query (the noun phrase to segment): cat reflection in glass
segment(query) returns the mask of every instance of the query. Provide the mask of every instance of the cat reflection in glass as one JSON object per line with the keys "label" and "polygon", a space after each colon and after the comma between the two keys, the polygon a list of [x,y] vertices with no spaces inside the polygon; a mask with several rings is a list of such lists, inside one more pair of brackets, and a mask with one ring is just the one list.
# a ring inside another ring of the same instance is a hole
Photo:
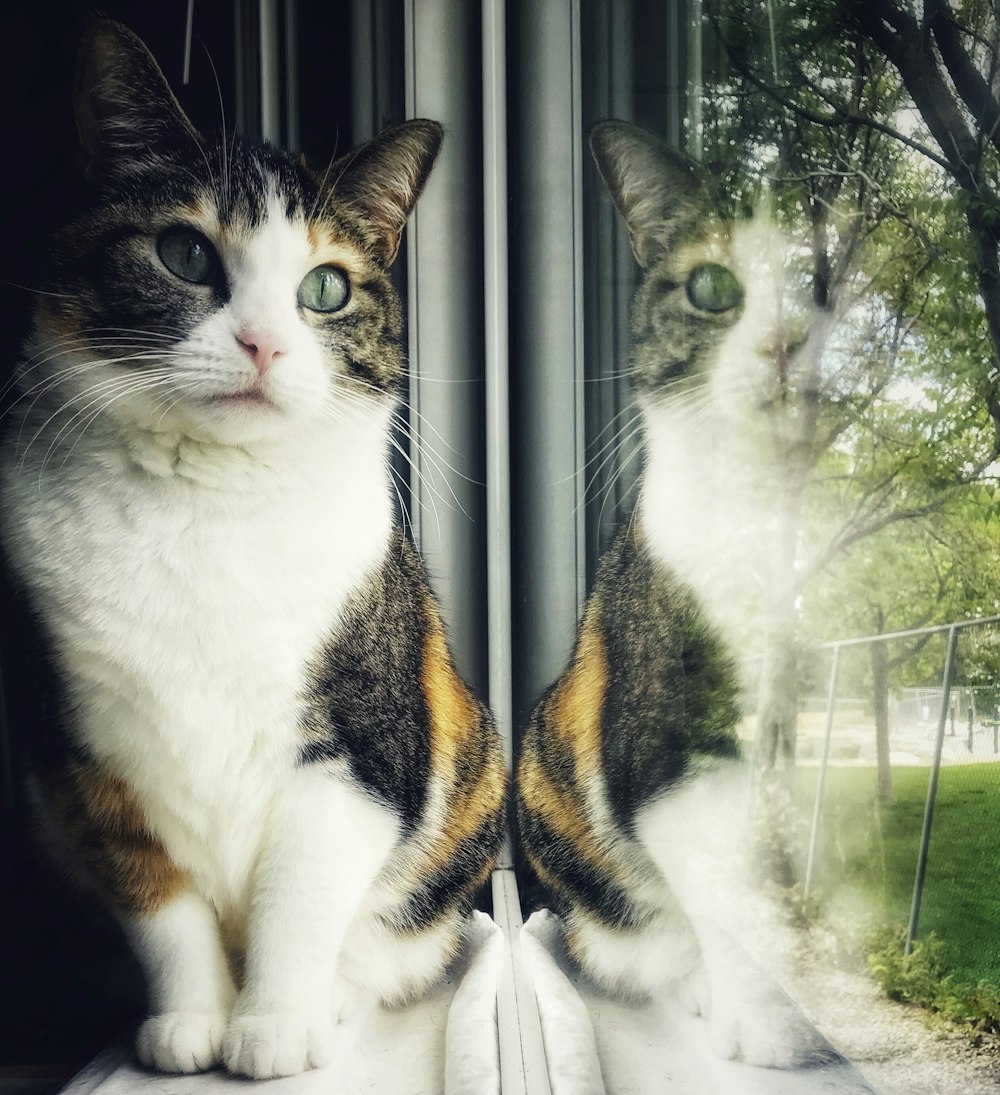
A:
{"label": "cat reflection in glass", "polygon": [[642,275],[633,305],[630,373],[643,421],[644,468],[635,512],[602,559],[567,669],[536,705],[522,744],[517,774],[519,836],[522,850],[552,909],[561,915],[567,952],[591,982],[614,996],[642,1001],[672,985],[689,1008],[711,1016],[715,1046],[723,1055],[766,1066],[789,1066],[812,1048],[796,1008],[782,1004],[766,1016],[760,1006],[769,991],[736,992],[724,964],[707,954],[674,882],[688,842],[697,843],[696,825],[670,815],[678,798],[710,770],[725,771],[738,756],[739,678],[722,626],[732,613],[730,580],[762,545],[761,524],[770,514],[761,454],[782,426],[785,398],[795,385],[801,327],[792,339],[781,318],[783,243],[762,218],[733,223],[718,217],[709,186],[696,168],[645,130],[610,120],[594,127],[590,143],[601,177],[625,222]]}
{"label": "cat reflection in glass", "polygon": [[501,838],[506,775],[491,717],[458,676],[422,565],[394,521],[387,446],[403,370],[400,305],[387,271],[442,140],[441,126],[422,119],[394,127],[319,173],[287,154],[234,137],[204,138],[193,130],[141,40],[115,22],[94,23],[81,46],[75,107],[88,172],[82,213],[55,238],[46,287],[17,377],[10,437],[3,454],[4,543],[30,628],[54,682],[32,772],[40,814],[55,842],[111,903],[147,976],[151,1014],[136,1036],[141,1062],[172,1073],[215,1068],[262,1079],[329,1064],[340,1004],[356,986],[385,1002],[407,1001],[438,980],[459,948],[473,895],[488,878]]}

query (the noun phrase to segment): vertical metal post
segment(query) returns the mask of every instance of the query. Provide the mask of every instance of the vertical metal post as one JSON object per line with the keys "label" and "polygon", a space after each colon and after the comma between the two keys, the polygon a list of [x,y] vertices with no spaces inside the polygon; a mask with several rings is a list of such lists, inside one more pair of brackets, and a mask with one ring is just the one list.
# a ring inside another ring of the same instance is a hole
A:
{"label": "vertical metal post", "polygon": [[[630,342],[628,315],[639,269],[629,246],[627,230],[609,198],[588,153],[583,154],[583,193],[586,216],[584,249],[589,258],[584,271],[586,375],[586,435],[588,462],[585,475],[587,576],[592,580],[598,561],[628,513],[641,463],[637,453],[638,412],[627,368]],[[634,120],[636,72],[634,49],[635,27],[634,0],[604,0],[590,5],[583,41],[590,76],[583,84],[584,116],[587,120],[607,118]]]}
{"label": "vertical metal post", "polygon": [[500,1046],[501,1095],[552,1095],[535,992],[529,972],[525,969],[519,941],[522,919],[519,896],[514,869],[507,868],[494,870],[492,881],[494,919],[504,932],[506,948],[498,982],[497,1005],[498,1035]]}
{"label": "vertical metal post", "polygon": [[665,58],[668,104],[666,139],[670,145],[679,150],[685,149],[685,137],[684,130],[686,110],[688,103],[688,62],[689,30],[688,23],[690,12],[687,0],[667,0],[667,40],[665,44]]}
{"label": "vertical metal post", "polygon": [[[352,130],[350,143],[358,145],[376,135],[394,118],[395,93],[394,68],[392,54],[394,0],[351,0],[349,21],[351,34],[350,53],[352,65],[351,97]],[[349,144],[346,134],[342,134],[340,152],[346,151]]]}
{"label": "vertical metal post", "polygon": [[694,159],[700,161],[703,154],[703,99],[704,95],[703,80],[703,0],[690,0],[689,8],[688,47],[687,51],[689,72],[687,100],[688,110],[686,151]]}
{"label": "vertical metal post", "polygon": [[509,377],[508,327],[507,176],[505,0],[482,0],[483,99],[484,280],[486,403],[486,498],[488,658],[489,701],[504,741],[505,758],[510,771],[513,764],[513,733],[510,608],[512,597],[510,534]]}
{"label": "vertical metal post", "polygon": [[258,61],[259,55],[259,7],[253,0],[234,0],[234,54],[236,78],[235,83],[235,117],[233,123],[236,130],[247,135],[260,136],[260,77]]}
{"label": "vertical metal post", "polygon": [[516,587],[515,612],[515,710],[521,723],[542,690],[558,676],[571,649],[585,594],[584,419],[582,280],[582,166],[585,153],[580,98],[580,0],[518,0],[507,7],[517,47],[510,90],[513,197],[518,214],[510,223],[511,306],[518,320],[512,326],[512,473]]}
{"label": "vertical metal post", "polygon": [[192,43],[195,0],[188,0],[185,24],[184,46],[181,83],[186,86],[189,82],[190,76],[191,53]]}
{"label": "vertical metal post", "polygon": [[300,144],[299,73],[299,33],[298,0],[284,0],[284,63],[285,83],[284,148],[289,151],[299,152]]}
{"label": "vertical metal post", "polygon": [[280,147],[282,141],[279,86],[280,68],[278,34],[277,0],[258,0],[259,24],[260,121],[261,137]]}
{"label": "vertical metal post", "polygon": [[436,119],[445,126],[443,149],[407,227],[407,270],[410,383],[409,403],[412,464],[415,470],[411,485],[413,530],[443,609],[459,669],[481,694],[487,690],[486,627],[483,461],[484,439],[483,377],[482,158],[478,8],[461,0],[407,0],[405,6],[406,116]]}
{"label": "vertical metal post", "polygon": [[950,699],[959,629],[954,623],[948,631],[948,646],[943,680],[941,705],[933,764],[928,785],[923,824],[907,936],[904,953],[909,955],[918,932],[919,919],[934,812],[944,741],[950,706]]}
{"label": "vertical metal post", "polygon": [[809,896],[813,880],[817,850],[822,807],[825,789],[825,782],[830,753],[835,709],[837,681],[841,648],[840,644],[833,646],[828,692],[826,723],[823,752],[817,780],[803,892],[805,899]]}

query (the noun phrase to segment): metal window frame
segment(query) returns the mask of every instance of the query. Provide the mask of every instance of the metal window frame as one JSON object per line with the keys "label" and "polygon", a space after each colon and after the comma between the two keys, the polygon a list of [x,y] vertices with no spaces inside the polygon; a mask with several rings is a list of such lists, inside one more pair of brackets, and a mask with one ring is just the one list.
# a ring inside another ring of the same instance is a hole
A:
{"label": "metal window frame", "polygon": [[445,125],[445,143],[407,229],[407,270],[410,382],[408,410],[412,437],[411,520],[420,551],[442,605],[459,669],[481,695],[487,692],[485,560],[484,420],[481,138],[478,8],[461,0],[405,0],[406,115],[433,118]]}
{"label": "metal window frame", "polygon": [[518,45],[511,69],[509,138],[512,151],[510,178],[518,211],[510,230],[512,375],[511,451],[514,553],[514,708],[519,726],[524,724],[535,700],[560,673],[571,651],[586,592],[586,561],[583,458],[585,442],[582,281],[583,265],[581,65],[579,0],[512,0],[508,32]]}

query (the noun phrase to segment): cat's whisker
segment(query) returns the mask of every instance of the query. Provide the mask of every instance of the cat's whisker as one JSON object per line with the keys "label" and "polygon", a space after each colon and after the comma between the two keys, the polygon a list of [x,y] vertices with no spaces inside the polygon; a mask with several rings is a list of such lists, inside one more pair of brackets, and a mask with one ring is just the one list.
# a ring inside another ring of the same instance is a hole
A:
{"label": "cat's whisker", "polygon": [[[29,388],[21,392],[18,397],[4,412],[5,415],[40,387],[59,383],[64,379],[99,366],[99,362],[86,361],[69,367],[59,369],[53,374],[46,374]],[[0,388],[0,398],[4,398],[15,389],[22,386],[28,375],[56,358],[72,351],[61,351],[51,355],[28,368],[19,370]]]}
{"label": "cat's whisker", "polygon": [[635,373],[634,369],[630,368],[620,370],[611,372],[603,373],[599,376],[595,377],[584,378],[582,383],[586,384],[599,383],[634,377]]}
{"label": "cat's whisker", "polygon": [[44,296],[62,300],[71,300],[75,299],[71,293],[60,293],[49,290],[44,290],[24,285],[19,283],[4,279],[2,284],[39,296]]}
{"label": "cat's whisker", "polygon": [[[407,416],[413,416],[456,456],[464,458],[464,454],[457,449],[436,429],[427,416],[418,411],[410,402],[404,410],[394,410],[393,417],[406,429],[409,437],[411,428]],[[374,402],[381,402],[385,397],[385,393],[375,385],[356,378],[351,378],[362,387],[374,393],[373,397],[367,397]],[[449,470],[462,478],[467,478],[462,472],[448,464]],[[476,481],[470,479],[467,481],[475,483]]]}
{"label": "cat's whisker", "polygon": [[[437,510],[436,499],[450,509],[454,508],[438,490],[402,445],[394,433],[390,432],[388,436],[388,443],[391,449],[395,450],[410,467],[416,481],[423,484],[428,492],[428,498],[439,537],[441,532],[440,516]],[[334,405],[327,404],[324,409],[327,417],[339,427],[346,425],[352,429],[368,424],[360,417],[363,410],[343,400]],[[409,513],[395,483],[393,483],[401,509],[406,515],[412,531],[413,525]],[[412,485],[401,479],[402,485],[412,492]],[[389,468],[392,473],[399,474],[389,461]],[[456,497],[456,502],[464,514],[468,515]]]}
{"label": "cat's whisker", "polygon": [[335,137],[333,150],[321,178],[306,221],[312,221],[315,217],[318,203],[320,199],[324,194],[327,180],[331,169],[336,159],[339,142],[339,132]]}
{"label": "cat's whisker", "polygon": [[[613,450],[628,431],[632,430],[634,426],[642,421],[642,415],[636,408],[631,407],[633,414],[625,423],[621,425],[609,439],[601,446],[599,450],[587,459],[583,467],[583,471],[587,472],[595,462],[601,458],[609,449]],[[602,465],[593,472],[595,476],[604,465],[602,461]],[[569,476],[564,482],[574,476]],[[611,456],[615,455],[612,450]]]}
{"label": "cat's whisker", "polygon": [[[186,355],[160,352],[144,352],[117,358],[109,358],[91,359],[85,362],[59,370],[54,374],[47,376],[21,394],[3,413],[9,413],[33,393],[37,393],[24,413],[26,417],[49,391],[68,380],[94,369],[112,366],[134,361],[162,361],[164,357],[171,357],[176,360]],[[155,371],[145,366],[140,375],[150,375]]]}
{"label": "cat's whisker", "polygon": [[[468,476],[450,463],[433,445],[429,443],[424,435],[415,435],[411,424],[403,413],[393,410],[391,417],[396,426],[418,452],[427,457],[434,469],[445,482],[457,505],[462,512],[469,516],[454,490],[448,477],[443,469],[473,486],[482,487],[483,483]],[[448,448],[458,456],[462,456],[425,417],[418,413],[417,418]],[[366,395],[361,395],[369,405],[377,406],[382,402]],[[381,392],[372,385],[365,385],[374,391]]]}
{"label": "cat's whisker", "polygon": [[[59,467],[64,467],[89,427],[119,399],[131,394],[146,394],[153,393],[156,401],[155,388],[160,387],[169,388],[172,393],[177,389],[170,376],[162,378],[159,383],[152,383],[114,394],[112,398],[106,402],[97,401],[98,405],[90,414],[83,423],[72,444],[64,456]],[[164,414],[177,403],[180,396],[178,395],[168,406]],[[48,459],[48,454],[41,464],[43,471]],[[80,414],[86,413],[86,407]]]}
{"label": "cat's whisker", "polygon": [[[444,499],[431,483],[426,480],[418,466],[394,436],[390,435],[389,444],[403,459],[411,467],[416,483],[426,485],[428,492],[427,498],[430,504],[431,512],[434,519],[437,536],[440,541],[441,535],[441,528],[440,517],[435,499],[440,500],[447,508],[451,508],[450,504]],[[411,496],[414,492],[414,484],[412,480],[408,485]]]}
{"label": "cat's whisker", "polygon": [[[16,443],[18,448],[23,444],[25,427],[35,406],[51,391],[63,384],[65,380],[80,376],[105,362],[88,362],[80,366],[62,370],[54,376],[35,386],[4,410],[4,414],[12,413],[21,401],[29,397],[32,392],[38,390],[28,407],[21,413],[21,419]],[[92,386],[64,401],[42,425],[39,430],[45,429],[49,423],[75,401],[94,390],[96,386]],[[125,379],[124,377],[111,377],[99,383],[105,384]],[[149,376],[162,370],[146,370],[142,375]]]}
{"label": "cat's whisker", "polygon": [[[598,523],[602,522],[605,509],[612,496],[616,485],[624,475],[632,461],[643,452],[643,446],[639,444],[634,446],[632,450],[628,455],[621,459],[618,467],[606,487],[598,516]],[[634,483],[631,489],[635,490]],[[634,511],[632,516],[634,520]]]}
{"label": "cat's whisker", "polygon": [[418,381],[422,383],[432,383],[446,385],[481,385],[485,383],[484,379],[480,377],[448,378],[444,377],[430,377],[407,370],[400,374],[409,381]]}
{"label": "cat's whisker", "polygon": [[404,531],[408,528],[412,536],[414,532],[414,527],[411,516],[407,508],[400,486],[408,490],[409,485],[395,466],[389,461],[390,481],[399,505],[401,523]]}
{"label": "cat's whisker", "polygon": [[689,382],[681,386],[670,386],[652,398],[651,405],[658,410],[681,407],[688,403],[698,400],[707,396],[710,390],[710,380],[706,377]]}
{"label": "cat's whisker", "polygon": [[[389,444],[411,468],[416,482],[422,484],[429,493],[436,524],[440,533],[440,520],[436,509],[435,498],[449,509],[454,509],[452,503],[439,492],[431,478],[403,446],[393,430],[388,437]],[[348,401],[339,401],[334,405],[327,404],[326,410],[329,417],[339,424],[350,421],[350,414],[357,416],[363,414],[362,409],[356,406],[352,407]],[[438,472],[445,480],[456,506],[468,518],[468,513],[462,505],[450,484],[437,467]],[[422,453],[427,456],[426,446],[420,446]],[[360,419],[356,416],[352,425],[356,425]],[[370,405],[375,405],[374,401],[365,400]],[[397,426],[402,424],[396,419]]]}
{"label": "cat's whisker", "polygon": [[[441,465],[455,476],[473,486],[484,487],[484,483],[467,475],[452,464],[442,455],[437,448],[428,441],[425,432],[414,432],[413,427],[404,416],[394,415],[393,420],[402,434],[415,446],[432,457],[437,469],[443,475]],[[425,421],[424,425],[449,449],[457,455],[462,456],[429,422]]]}
{"label": "cat's whisker", "polygon": [[[147,377],[136,380],[121,377],[113,378],[93,386],[80,395],[69,400],[53,413],[35,433],[22,454],[21,461],[22,469],[28,453],[35,442],[45,431],[58,415],[69,409],[79,397],[96,396],[81,408],[60,428],[51,441],[39,467],[39,487],[41,487],[42,477],[55,450],[64,436],[73,428],[74,424],[92,408],[98,406],[98,414],[105,411],[119,399],[126,395],[139,393],[148,386],[153,387],[170,382],[170,376],[162,377]],[[102,402],[107,394],[111,394],[112,398]]]}
{"label": "cat's whisker", "polygon": [[[643,426],[641,422],[633,427],[627,435],[620,437],[620,441],[593,472],[590,477],[585,488],[583,499],[578,503],[577,508],[582,504],[592,500],[591,492],[596,483],[602,470],[615,459],[619,458],[620,462],[619,467],[616,471],[616,476],[621,474],[621,466],[627,461],[621,460],[621,454],[624,450],[625,446],[632,442],[636,437],[641,437],[643,433]],[[634,458],[635,452],[641,451],[643,443],[639,442],[627,460]]]}
{"label": "cat's whisker", "polygon": [[[117,390],[119,386],[140,385],[146,381],[159,381],[169,379],[172,375],[171,371],[166,369],[148,371],[140,376],[119,376],[107,377],[97,383],[90,386],[64,400],[41,425],[38,432],[44,431],[53,420],[80,400],[89,398],[105,390]],[[31,406],[35,405],[34,401]]]}

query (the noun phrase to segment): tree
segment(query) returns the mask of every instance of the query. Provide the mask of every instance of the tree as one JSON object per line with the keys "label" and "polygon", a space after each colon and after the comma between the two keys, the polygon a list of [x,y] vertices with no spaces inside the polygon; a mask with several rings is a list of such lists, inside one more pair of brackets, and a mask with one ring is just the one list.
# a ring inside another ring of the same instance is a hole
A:
{"label": "tree", "polygon": [[941,168],[952,179],[965,214],[974,267],[993,356],[978,385],[997,430],[996,449],[1000,451],[1000,256],[1000,202],[997,195],[998,154],[1000,150],[1000,98],[997,93],[1000,64],[1000,27],[994,5],[984,0],[964,0],[956,13],[947,0],[925,0],[923,19],[895,0],[852,0],[851,9],[864,42],[882,53],[897,70],[936,147],[894,134]]}
{"label": "tree", "polygon": [[[872,49],[856,16],[843,34],[844,4],[797,0],[777,6],[737,0],[707,10],[721,46],[703,114],[702,143],[725,192],[740,198],[752,192],[747,176],[763,175],[771,186],[773,216],[783,225],[804,224],[807,243],[801,276],[809,282],[818,322],[812,326],[808,362],[794,395],[796,429],[790,444],[775,449],[781,500],[768,531],[771,565],[762,580],[756,625],[762,650],[755,763],[758,785],[771,789],[783,782],[787,801],[793,764],[803,609],[824,573],[868,541],[889,544],[908,526],[933,519],[977,490],[998,450],[997,403],[980,348],[990,320],[982,304],[982,264],[968,248],[969,202],[957,193],[945,160],[893,124],[908,102],[907,84],[888,55]],[[779,57],[768,47],[775,37],[789,44]],[[879,666],[888,681],[892,665]]]}

